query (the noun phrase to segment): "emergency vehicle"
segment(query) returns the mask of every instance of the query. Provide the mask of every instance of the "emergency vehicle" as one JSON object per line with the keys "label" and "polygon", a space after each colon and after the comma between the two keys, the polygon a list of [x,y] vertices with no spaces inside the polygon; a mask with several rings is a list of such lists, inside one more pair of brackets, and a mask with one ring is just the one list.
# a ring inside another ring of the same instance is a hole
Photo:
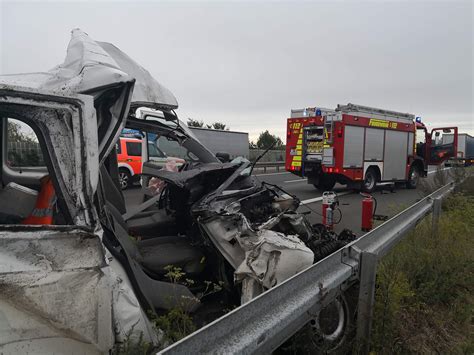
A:
{"label": "emergency vehicle", "polygon": [[[119,182],[122,189],[126,189],[139,179],[142,173],[142,139],[125,137],[120,137],[116,147],[119,172]],[[179,167],[183,164],[185,160],[174,157],[168,157],[164,152],[151,142],[148,143],[148,152],[150,160],[153,161],[154,165],[160,167],[164,167],[168,161],[174,161]]]}
{"label": "emergency vehicle", "polygon": [[[350,103],[346,105],[338,105],[335,110],[314,108],[291,110],[291,116],[287,121],[286,170],[296,175],[307,178],[309,183],[322,191],[331,190],[336,182],[354,187],[361,187],[368,192],[372,192],[378,183],[391,182],[405,182],[408,188],[416,188],[419,178],[427,175],[428,165],[438,165],[457,154],[457,127],[436,128],[429,132],[419,117],[410,114],[357,105]],[[442,134],[450,134],[455,137],[449,143],[443,143]]]}

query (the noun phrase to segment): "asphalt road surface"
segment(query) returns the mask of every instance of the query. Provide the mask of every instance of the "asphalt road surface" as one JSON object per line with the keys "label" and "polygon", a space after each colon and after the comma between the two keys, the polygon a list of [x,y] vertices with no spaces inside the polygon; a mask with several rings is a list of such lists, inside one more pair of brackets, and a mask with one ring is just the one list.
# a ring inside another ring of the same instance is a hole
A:
{"label": "asphalt road surface", "polygon": [[[321,206],[322,194],[312,185],[308,184],[306,179],[302,179],[288,172],[274,172],[276,173],[257,174],[255,175],[259,180],[278,185],[291,194],[296,196],[302,201],[302,205],[299,210],[302,211],[309,211],[308,219],[313,223],[322,223],[321,210]],[[388,186],[384,187],[380,187],[372,194],[377,202],[377,207],[376,214],[392,217],[405,208],[415,203],[426,195],[426,190],[420,187],[414,190],[410,190],[405,188],[403,183],[394,187],[393,192],[389,191]],[[339,232],[346,227],[358,235],[362,235],[361,228],[361,210],[363,197],[356,191],[349,189],[342,185],[336,184],[334,190],[337,194],[340,203],[339,208],[342,215],[340,221],[335,227],[335,231]],[[138,185],[123,191],[127,202],[127,206],[136,206],[142,201],[142,192]],[[430,167],[427,178],[422,180],[426,183],[432,183],[436,167]],[[443,174],[448,175],[450,170],[443,167]],[[339,212],[336,211],[334,217],[336,221],[339,219]],[[375,221],[375,225],[383,222]]]}

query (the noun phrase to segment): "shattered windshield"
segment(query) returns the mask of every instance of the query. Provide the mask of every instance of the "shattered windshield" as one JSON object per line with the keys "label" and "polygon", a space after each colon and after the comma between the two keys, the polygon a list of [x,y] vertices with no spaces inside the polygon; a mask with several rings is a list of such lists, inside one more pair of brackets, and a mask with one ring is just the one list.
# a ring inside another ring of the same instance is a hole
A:
{"label": "shattered windshield", "polygon": [[151,113],[137,111],[136,117],[143,117],[139,119],[130,117],[127,123],[127,127],[138,129],[144,135],[146,132],[148,141],[152,143],[167,156],[185,160],[187,162],[215,163],[219,161],[214,154],[205,147],[201,143],[186,125],[182,122],[173,114],[154,111]]}

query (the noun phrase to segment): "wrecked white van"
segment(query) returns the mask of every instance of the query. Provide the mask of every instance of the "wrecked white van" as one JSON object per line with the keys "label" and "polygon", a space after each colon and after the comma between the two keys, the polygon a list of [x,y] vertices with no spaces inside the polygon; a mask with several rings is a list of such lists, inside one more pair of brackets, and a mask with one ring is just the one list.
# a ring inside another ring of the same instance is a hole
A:
{"label": "wrecked white van", "polygon": [[[311,226],[297,210],[300,201],[278,187],[260,182],[252,176],[252,164],[242,158],[224,164],[199,142],[179,120],[175,111],[178,105],[172,93],[153,79],[148,72],[111,44],[94,41],[82,31],[74,29],[64,63],[49,72],[0,76],[0,105],[2,162],[0,200],[0,347],[4,353],[32,352],[55,353],[105,353],[131,337],[158,346],[164,345],[159,329],[149,320],[179,306],[192,315],[197,326],[204,324],[281,282],[353,239],[352,234],[336,235]],[[130,205],[120,189],[115,145],[124,127],[136,130],[143,138],[143,203]],[[52,181],[56,197],[51,208],[53,224],[28,225],[23,222],[34,210],[41,193],[41,179],[48,174]],[[157,145],[174,144],[184,162],[178,169],[164,169],[149,159],[147,146],[150,141]],[[150,193],[151,180],[161,182],[160,189]]]}

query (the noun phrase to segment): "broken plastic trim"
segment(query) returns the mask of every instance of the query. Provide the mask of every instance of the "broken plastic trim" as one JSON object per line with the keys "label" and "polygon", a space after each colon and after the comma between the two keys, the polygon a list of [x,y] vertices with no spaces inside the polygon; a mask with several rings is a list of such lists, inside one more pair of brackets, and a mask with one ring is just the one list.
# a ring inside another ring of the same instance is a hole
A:
{"label": "broken plastic trim", "polygon": [[251,163],[247,161],[242,163],[238,169],[234,171],[234,173],[215,190],[203,198],[198,204],[202,209],[204,205],[205,205],[209,204],[223,193],[224,190],[231,185],[234,180],[240,175],[242,171],[246,169],[250,164]]}

